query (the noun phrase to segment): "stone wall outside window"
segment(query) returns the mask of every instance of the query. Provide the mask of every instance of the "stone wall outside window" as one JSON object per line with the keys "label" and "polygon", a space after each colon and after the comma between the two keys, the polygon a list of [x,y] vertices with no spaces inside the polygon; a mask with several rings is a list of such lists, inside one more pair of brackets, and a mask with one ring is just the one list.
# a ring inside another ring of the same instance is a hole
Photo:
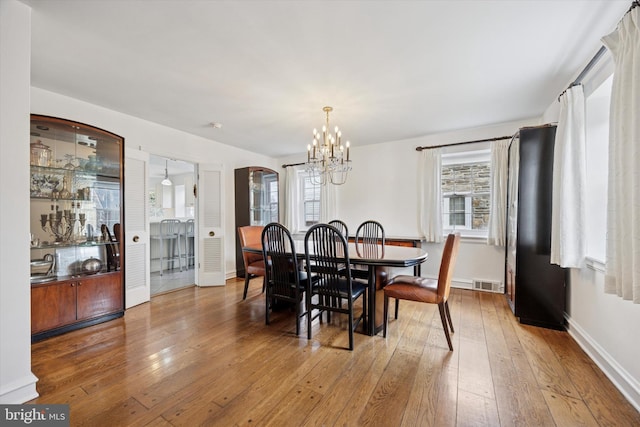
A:
{"label": "stone wall outside window", "polygon": [[472,163],[445,165],[442,166],[442,191],[443,195],[452,194],[458,194],[471,195],[472,199],[472,229],[477,230],[484,230],[488,228],[489,215],[490,211],[490,201],[489,197],[490,189],[490,162],[480,162],[478,163]]}

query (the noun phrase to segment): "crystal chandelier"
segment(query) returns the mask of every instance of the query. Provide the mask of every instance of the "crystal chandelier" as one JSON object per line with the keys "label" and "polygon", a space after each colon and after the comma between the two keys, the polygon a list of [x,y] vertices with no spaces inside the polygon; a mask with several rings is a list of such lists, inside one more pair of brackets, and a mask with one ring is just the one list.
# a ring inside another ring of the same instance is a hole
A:
{"label": "crystal chandelier", "polygon": [[351,162],[349,158],[349,141],[346,142],[345,146],[342,145],[342,134],[336,125],[332,135],[329,126],[329,113],[334,109],[329,106],[325,106],[323,110],[326,114],[326,124],[322,126],[322,131],[313,130],[313,145],[308,144],[308,156],[306,164],[306,171],[309,173],[312,183],[316,185],[324,185],[328,183],[336,185],[343,185],[346,181],[348,172],[351,170]]}

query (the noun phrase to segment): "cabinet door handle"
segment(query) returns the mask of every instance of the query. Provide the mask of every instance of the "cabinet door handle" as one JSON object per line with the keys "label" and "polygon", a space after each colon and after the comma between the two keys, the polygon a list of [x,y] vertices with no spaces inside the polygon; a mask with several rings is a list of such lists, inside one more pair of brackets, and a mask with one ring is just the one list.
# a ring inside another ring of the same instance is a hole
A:
{"label": "cabinet door handle", "polygon": [[209,234],[210,237],[214,237],[215,236],[215,232],[214,231],[210,231]]}
{"label": "cabinet door handle", "polygon": [[139,236],[137,235],[135,235],[132,240],[137,243],[139,240]]}
{"label": "cabinet door handle", "polygon": [[75,286],[75,283],[71,283],[70,286],[73,287]]}

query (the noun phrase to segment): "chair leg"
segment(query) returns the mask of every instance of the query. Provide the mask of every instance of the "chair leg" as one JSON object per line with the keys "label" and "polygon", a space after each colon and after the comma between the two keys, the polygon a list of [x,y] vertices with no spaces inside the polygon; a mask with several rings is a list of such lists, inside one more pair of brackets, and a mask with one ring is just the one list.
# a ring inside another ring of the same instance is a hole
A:
{"label": "chair leg", "polygon": [[305,299],[306,299],[307,321],[307,334],[309,341],[312,337],[312,331],[311,327],[312,323],[312,303],[311,305],[312,292],[309,291],[310,288],[308,288]]}
{"label": "chair leg", "polygon": [[451,332],[452,333],[454,333],[455,332],[453,326],[451,317],[449,309],[448,301],[445,301],[444,306],[445,304],[445,310],[449,324]]}
{"label": "chair leg", "polygon": [[383,322],[383,337],[386,338],[387,334],[388,313],[388,308],[389,298],[386,294],[384,297]]}
{"label": "chair leg", "polygon": [[395,317],[396,321],[398,319],[399,305],[399,299],[396,298],[395,301]]}
{"label": "chair leg", "polygon": [[442,323],[443,325],[443,329],[445,333],[449,348],[450,351],[453,351],[453,349],[450,335],[447,323],[446,315],[445,311],[445,304],[441,302],[438,306]]}
{"label": "chair leg", "polygon": [[349,302],[349,349],[351,352],[354,348],[354,330],[353,332],[354,324],[354,316],[353,301],[350,297]]}
{"label": "chair leg", "polygon": [[268,290],[265,298],[265,324],[268,325],[270,324],[270,307],[271,307],[269,295],[270,294]]}
{"label": "chair leg", "polygon": [[249,273],[245,273],[245,283],[243,296],[243,300],[245,300],[247,295],[248,288],[250,277],[251,276]]}

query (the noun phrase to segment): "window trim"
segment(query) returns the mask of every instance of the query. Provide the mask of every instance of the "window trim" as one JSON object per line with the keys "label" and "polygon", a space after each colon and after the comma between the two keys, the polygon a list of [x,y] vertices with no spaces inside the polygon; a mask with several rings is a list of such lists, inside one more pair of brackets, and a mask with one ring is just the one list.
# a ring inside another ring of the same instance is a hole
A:
{"label": "window trim", "polygon": [[[490,189],[489,192],[476,193],[470,192],[442,192],[441,200],[442,206],[442,223],[443,237],[451,233],[459,232],[461,237],[479,239],[488,239],[488,228],[480,230],[476,230],[472,229],[472,222],[466,227],[467,219],[465,216],[465,227],[450,225],[448,219],[445,219],[445,208],[448,213],[448,207],[445,207],[445,198],[449,197],[453,195],[466,197],[465,204],[469,203],[469,221],[473,221],[472,216],[472,207],[471,203],[473,195],[481,195],[490,194]],[[488,163],[491,170],[491,150],[485,146],[474,150],[458,151],[446,153],[442,153],[442,166],[448,166],[478,163]]]}

